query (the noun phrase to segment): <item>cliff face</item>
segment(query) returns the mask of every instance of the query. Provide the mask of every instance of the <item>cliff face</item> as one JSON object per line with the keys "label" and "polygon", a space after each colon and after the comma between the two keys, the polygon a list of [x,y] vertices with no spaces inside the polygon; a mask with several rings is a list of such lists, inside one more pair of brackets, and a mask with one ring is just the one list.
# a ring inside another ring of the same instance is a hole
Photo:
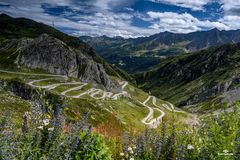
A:
{"label": "cliff face", "polygon": [[45,70],[50,73],[65,75],[67,75],[73,77],[78,77],[78,66],[77,62],[76,53],[69,47],[66,44],[59,40],[49,36],[47,34],[43,34],[22,48],[18,63],[20,65],[24,65],[30,68],[39,68]]}
{"label": "cliff face", "polygon": [[3,41],[0,45],[0,50],[14,50],[14,52],[18,54],[17,59],[16,57],[15,62],[19,67],[23,66],[34,69],[42,69],[48,72],[53,74],[66,75],[70,77],[78,78],[85,82],[97,84],[101,85],[107,89],[118,89],[120,88],[118,84],[112,80],[110,78],[106,72],[102,64],[94,61],[92,57],[87,55],[82,52],[86,51],[79,48],[74,48],[69,46],[61,40],[57,39],[46,34],[43,34],[38,37],[33,39],[25,38],[16,39],[8,40]]}

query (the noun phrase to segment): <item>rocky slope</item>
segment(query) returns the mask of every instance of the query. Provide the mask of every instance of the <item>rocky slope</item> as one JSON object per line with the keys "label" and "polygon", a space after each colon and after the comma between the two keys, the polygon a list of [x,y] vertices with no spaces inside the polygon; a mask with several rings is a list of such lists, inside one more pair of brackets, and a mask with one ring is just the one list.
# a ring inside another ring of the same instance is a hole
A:
{"label": "rocky slope", "polygon": [[0,15],[0,54],[1,68],[6,68],[13,67],[13,63],[20,67],[26,67],[34,69],[41,69],[54,74],[61,74],[80,79],[86,82],[99,84],[107,89],[119,89],[119,86],[110,77],[112,76],[130,80],[130,77],[122,71],[115,67],[110,65],[107,63],[95,53],[94,49],[78,39],[60,32],[53,28],[44,24],[35,22],[34,21],[22,18],[12,18],[4,14]]}
{"label": "rocky slope", "polygon": [[[148,72],[140,73],[136,75],[137,83],[143,88],[152,92],[153,94],[173,102],[179,106],[191,105],[212,100],[218,98],[226,97],[227,93],[229,100],[237,100],[238,98],[231,96],[231,91],[236,90],[233,92],[238,91],[240,79],[240,44],[234,44],[232,45],[225,45],[218,47],[208,49],[193,53],[189,53],[173,57],[169,57],[153,69]],[[229,102],[227,98],[221,101]],[[221,95],[225,93],[225,96]]]}
{"label": "rocky slope", "polygon": [[[187,34],[177,34],[168,32],[164,32],[147,37],[142,37],[134,39],[125,39],[118,37],[114,38],[110,38],[105,36],[92,38],[90,37],[79,37],[83,40],[91,45],[107,60],[111,63],[115,64],[125,70],[131,72],[139,71],[143,71],[150,67],[151,67],[158,63],[166,56],[176,55],[180,53],[195,51],[206,48],[215,46],[219,46],[228,43],[235,43],[240,42],[240,30],[226,31],[220,31],[217,29],[213,29],[208,31],[195,32]],[[128,69],[135,63],[134,68]]]}

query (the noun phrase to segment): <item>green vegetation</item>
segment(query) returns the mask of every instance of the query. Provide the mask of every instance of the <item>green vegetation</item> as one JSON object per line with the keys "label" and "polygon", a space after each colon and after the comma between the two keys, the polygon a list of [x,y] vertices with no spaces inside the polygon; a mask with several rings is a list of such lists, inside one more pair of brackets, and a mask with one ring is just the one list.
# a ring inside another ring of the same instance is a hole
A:
{"label": "green vegetation", "polygon": [[18,55],[18,52],[15,50],[8,50],[6,51],[0,51],[0,67],[3,68],[13,68],[15,67],[14,62],[16,59]]}
{"label": "green vegetation", "polygon": [[22,117],[24,114],[26,112],[30,110],[30,103],[27,101],[22,99],[17,96],[14,95],[10,92],[5,91],[2,89],[0,89],[0,117],[3,117],[3,113],[7,113],[11,114],[12,121],[18,125],[20,125],[22,122]]}
{"label": "green vegetation", "polygon": [[22,130],[20,130],[13,124],[11,122],[8,117],[3,116],[0,120],[0,159],[70,159],[83,160],[87,159],[102,160],[107,160],[111,159],[111,155],[109,150],[103,141],[102,136],[91,133],[91,126],[86,120],[86,116],[76,123],[75,124],[65,123],[64,118],[61,114],[56,117],[53,116],[53,112],[49,112],[45,113],[41,111],[40,105],[36,104],[35,106],[32,106],[32,111],[24,114],[24,121],[22,126]]}
{"label": "green vegetation", "polygon": [[[164,121],[157,130],[147,129],[143,132],[132,131],[130,126],[122,126],[128,129],[123,132],[122,129],[117,130],[116,124],[130,121],[134,123],[134,119],[142,118],[140,114],[145,115],[137,105],[129,99],[123,99],[115,101],[100,101],[96,102],[84,96],[82,99],[69,100],[71,105],[67,105],[64,110],[59,110],[56,116],[56,107],[44,99],[33,104],[24,115],[21,122],[17,125],[11,121],[11,116],[3,114],[0,121],[0,155],[1,159],[24,159],[28,158],[33,159],[64,159],[68,158],[77,160],[92,159],[110,160],[111,159],[124,159],[131,160],[131,158],[142,160],[168,159],[193,160],[197,159],[226,160],[239,159],[240,155],[239,151],[240,147],[239,135],[240,131],[239,110],[239,104],[236,105],[231,112],[223,111],[218,113],[218,115],[203,115],[198,122],[190,125],[192,127],[182,127],[178,122],[178,115],[185,114],[174,114],[168,121]],[[93,128],[86,120],[92,121],[97,117],[101,119],[102,123]],[[114,115],[127,115],[116,119],[109,119],[109,117],[114,117]],[[122,105],[124,100],[130,107]],[[81,113],[76,115],[78,108]],[[102,112],[107,108],[109,112]],[[135,112],[139,110],[139,117]],[[88,112],[88,114],[82,114],[82,112]],[[72,113],[73,119],[69,119]],[[79,117],[73,117],[79,114]],[[114,140],[111,136],[115,136]],[[47,109],[42,110],[42,107]],[[44,95],[39,97],[45,97]],[[79,106],[80,102],[82,106]]]}
{"label": "green vegetation", "polygon": [[66,95],[71,96],[75,96],[87,91],[88,90],[91,88],[91,85],[88,84],[88,85],[83,86],[81,90],[74,90],[67,93],[66,94]]}
{"label": "green vegetation", "polygon": [[[216,104],[221,103],[221,96],[223,92],[230,91],[238,88],[237,77],[239,77],[239,71],[238,56],[240,48],[238,44],[234,45],[225,45],[218,47],[208,49],[193,53],[184,54],[174,57],[170,57],[163,61],[157,66],[153,69],[146,73],[140,73],[135,75],[139,87],[146,91],[150,91],[152,94],[162,98],[163,99],[171,102],[178,106],[183,106],[201,103],[205,101],[211,102],[212,101]],[[207,107],[202,107],[202,111],[211,109],[210,104],[205,106]],[[214,105],[216,106],[221,108],[221,105]],[[217,99],[216,101],[213,99]]]}
{"label": "green vegetation", "polygon": [[[78,98],[68,98],[59,94],[64,91],[81,85],[82,84],[74,85],[61,85],[49,91],[50,97],[54,95],[63,98],[66,106],[65,111],[67,120],[73,122],[77,121],[84,113],[88,112],[90,116],[89,117],[90,122],[96,127],[100,125],[106,127],[106,133],[113,128],[118,128],[125,131],[129,130],[129,126],[133,126],[131,128],[132,131],[137,132],[141,131],[146,127],[140,122],[149,112],[147,108],[143,106],[140,102],[144,102],[149,95],[140,89],[137,88],[130,84],[127,85],[124,90],[130,95],[130,98],[124,97],[117,100],[114,100],[110,98],[100,99],[95,99],[90,96],[86,94]],[[5,73],[0,76],[4,81],[6,80],[10,82],[17,80],[19,83],[24,84],[36,80],[48,78],[43,76],[19,75],[11,73]],[[72,82],[70,78],[67,82],[57,78],[52,79],[38,82],[34,83],[34,85],[42,86],[68,82]],[[75,96],[85,92],[93,87],[90,83],[78,90],[74,90],[65,94],[71,96]],[[185,121],[192,118],[191,116],[185,116],[185,113],[183,116],[179,116],[178,121],[184,128],[186,126]],[[164,117],[164,121],[168,121],[168,117],[178,113],[173,113],[169,112],[163,107],[160,109],[168,114]],[[161,115],[160,111],[154,110],[155,118]],[[164,101],[157,99],[158,106],[165,102]],[[101,92],[93,97],[97,97],[95,98],[101,97],[103,93]],[[155,108],[150,100],[148,106]],[[112,124],[111,128],[107,128],[110,122]],[[74,79],[73,82],[79,82]],[[30,86],[26,85],[30,88]],[[13,85],[16,86],[17,84]]]}
{"label": "green vegetation", "polygon": [[175,159],[186,160],[204,159],[215,160],[230,160],[239,159],[240,157],[239,146],[240,148],[240,135],[239,104],[237,104],[232,112],[223,111],[217,115],[211,115],[202,117],[197,125],[193,125],[191,129],[189,127],[187,130],[183,129],[178,130],[178,125],[175,124],[174,119],[171,120],[171,123],[163,123],[160,130],[147,130],[139,136],[135,137],[130,136],[125,142],[122,152],[118,155],[124,159],[131,159],[131,158],[139,160]]}

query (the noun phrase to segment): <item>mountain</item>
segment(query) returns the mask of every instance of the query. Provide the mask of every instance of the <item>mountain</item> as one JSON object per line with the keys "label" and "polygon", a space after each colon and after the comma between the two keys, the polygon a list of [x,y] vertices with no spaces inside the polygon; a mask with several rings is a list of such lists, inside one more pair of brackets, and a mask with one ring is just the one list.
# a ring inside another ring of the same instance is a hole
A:
{"label": "mountain", "polygon": [[[147,91],[150,91],[154,95],[170,101],[180,107],[194,105],[198,104],[199,108],[203,109],[213,109],[210,104],[216,103],[221,104],[226,103],[231,104],[240,98],[240,90],[239,86],[240,78],[240,43],[237,44],[229,44],[192,53],[187,53],[176,56],[169,57],[163,61],[153,69],[149,71],[136,74],[136,79],[139,86]],[[209,108],[203,108],[207,106]]]}
{"label": "mountain", "polygon": [[160,126],[162,121],[169,123],[173,114],[177,116],[177,121],[180,127],[184,127],[192,124],[195,120],[193,115],[174,107],[171,103],[163,101],[151,95],[136,87],[131,77],[126,73],[115,66],[107,63],[87,44],[76,38],[63,33],[47,25],[23,18],[13,18],[3,14],[0,17],[0,102],[0,120],[4,112],[9,112],[13,115],[7,117],[14,119],[14,123],[23,124],[23,116],[26,112],[35,111],[39,107],[38,115],[46,114],[56,116],[63,116],[68,124],[78,122],[87,112],[89,116],[88,120],[93,126],[96,132],[104,134],[111,137],[120,135],[124,132],[133,131],[137,133],[143,130],[147,126],[153,128]]}
{"label": "mountain", "polygon": [[[1,54],[1,65],[7,65],[13,67],[14,63],[18,67],[23,66],[34,69],[38,68],[53,74],[60,74],[78,78],[84,81],[99,84],[107,88],[108,89],[117,87],[113,80],[109,77],[114,76],[130,80],[130,77],[122,71],[113,66],[110,65],[97,55],[93,48],[92,48],[77,38],[67,35],[47,25],[23,18],[13,18],[1,13],[0,18],[0,50],[6,54]],[[8,55],[10,51],[14,53],[12,54]],[[10,61],[9,55],[11,59]]]}
{"label": "mountain", "polygon": [[123,69],[131,73],[139,71],[143,71],[157,64],[165,58],[165,57],[178,54],[195,51],[203,49],[210,47],[218,46],[229,43],[235,43],[240,42],[240,30],[224,31],[220,31],[215,28],[208,31],[201,31],[185,34],[179,34],[167,32],[164,32],[147,37],[143,37],[132,39],[125,39],[117,37],[115,38],[110,38],[105,36],[99,37],[79,37],[83,40],[88,43],[96,49],[100,55],[104,58],[110,63],[114,64]]}

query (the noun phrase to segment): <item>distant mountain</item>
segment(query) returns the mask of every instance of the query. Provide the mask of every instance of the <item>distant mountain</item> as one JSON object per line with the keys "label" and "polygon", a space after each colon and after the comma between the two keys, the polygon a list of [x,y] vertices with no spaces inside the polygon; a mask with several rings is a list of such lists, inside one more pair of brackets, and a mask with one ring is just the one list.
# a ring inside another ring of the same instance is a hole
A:
{"label": "distant mountain", "polygon": [[224,31],[220,31],[216,28],[208,31],[201,31],[185,34],[177,34],[168,32],[164,32],[147,37],[143,37],[132,39],[125,39],[118,37],[114,38],[110,38],[105,36],[99,37],[79,37],[83,40],[89,44],[96,49],[99,54],[109,62],[116,65],[121,68],[129,72],[143,71],[155,65],[161,61],[164,57],[177,54],[189,52],[204,49],[209,47],[218,46],[229,43],[235,43],[240,42],[240,30]]}
{"label": "distant mountain", "polygon": [[50,73],[66,75],[72,77],[78,78],[85,81],[99,84],[109,89],[116,87],[114,81],[109,77],[113,76],[125,79],[130,79],[130,77],[122,71],[114,66],[110,65],[103,60],[92,48],[82,41],[75,37],[70,36],[59,31],[47,25],[33,21],[33,20],[22,18],[13,18],[5,14],[0,14],[0,52],[1,50],[0,59],[0,64],[1,68],[26,67],[35,69],[36,68],[41,69]]}
{"label": "distant mountain", "polygon": [[199,52],[182,54],[177,56],[169,57],[153,69],[147,72],[136,74],[136,79],[139,86],[157,96],[175,103],[179,107],[198,104],[204,109],[207,105],[208,109],[213,109],[210,104],[217,103],[232,103],[240,99],[240,85],[239,87],[240,79],[240,43],[236,44],[229,44],[200,51]]}

